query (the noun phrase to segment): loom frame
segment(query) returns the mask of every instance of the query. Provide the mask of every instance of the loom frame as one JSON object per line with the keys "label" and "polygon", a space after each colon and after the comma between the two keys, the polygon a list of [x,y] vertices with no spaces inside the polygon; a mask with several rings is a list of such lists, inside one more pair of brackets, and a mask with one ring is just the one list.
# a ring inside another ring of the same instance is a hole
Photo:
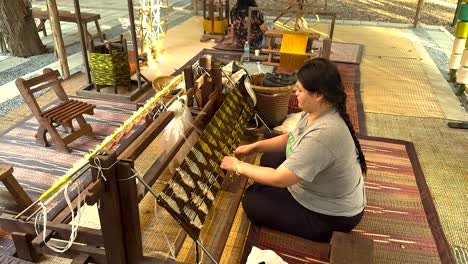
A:
{"label": "loom frame", "polygon": [[[79,227],[78,235],[72,247],[64,253],[58,254],[45,246],[42,240],[42,233],[36,235],[34,228],[34,222],[26,220],[25,216],[15,220],[15,213],[3,213],[0,217],[0,226],[5,229],[11,231],[16,248],[18,257],[35,262],[39,260],[40,254],[55,255],[74,259],[73,263],[87,263],[91,261],[98,263],[177,263],[143,256],[142,241],[139,219],[138,203],[143,199],[147,191],[142,184],[138,185],[134,180],[119,181],[119,179],[129,179],[133,174],[133,163],[162,131],[175,115],[171,112],[163,112],[152,122],[147,121],[143,128],[138,128],[134,134],[115,151],[104,151],[95,156],[96,160],[91,160],[90,164],[96,166],[98,161],[103,168],[111,168],[103,171],[106,181],[97,177],[97,169],[92,168],[93,182],[82,191],[86,194],[86,204],[92,205],[100,201],[99,211],[101,230],[91,228]],[[206,126],[207,120],[213,116],[223,99],[220,67],[213,67],[210,75],[205,73],[200,76],[194,76],[192,66],[186,66],[184,69],[187,92],[190,98],[196,91],[200,92],[200,97],[203,108],[195,118],[192,125],[185,131],[185,135],[171,150],[166,158],[158,157],[143,177],[149,185],[153,185],[170,162],[178,153],[181,147],[187,143],[185,139],[197,133],[196,127]],[[245,177],[238,177],[235,183],[225,186],[226,189],[236,189],[232,194],[234,212],[230,213],[226,220],[225,228],[220,231],[226,239],[214,245],[213,256],[219,260],[223,249],[247,180]],[[53,220],[49,222],[46,236],[48,240],[53,239],[67,240],[71,232],[71,226],[65,223],[70,219],[70,211],[66,207]],[[178,251],[186,237],[186,232],[181,232],[177,238],[175,245]],[[211,58],[205,58],[199,61],[203,67],[211,66]],[[75,206],[77,198],[72,201]]]}

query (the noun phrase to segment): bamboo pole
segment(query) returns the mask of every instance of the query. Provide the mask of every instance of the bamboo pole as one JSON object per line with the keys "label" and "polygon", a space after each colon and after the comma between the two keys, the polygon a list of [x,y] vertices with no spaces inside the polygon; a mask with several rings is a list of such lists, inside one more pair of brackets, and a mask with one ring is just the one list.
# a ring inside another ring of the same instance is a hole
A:
{"label": "bamboo pole", "polygon": [[75,15],[76,15],[81,45],[82,54],[83,62],[85,67],[85,71],[87,78],[88,84],[92,84],[92,80],[90,70],[89,62],[88,58],[87,47],[88,43],[86,43],[86,39],[84,30],[81,15],[80,5],[79,0],[74,0]]}
{"label": "bamboo pole", "polygon": [[47,0],[47,5],[48,7],[50,20],[53,34],[55,46],[60,64],[62,75],[67,79],[70,75],[65,47],[64,44],[60,24],[59,16],[57,7],[56,0]]}
{"label": "bamboo pole", "polygon": [[[136,63],[136,73],[137,77],[138,89],[141,89],[142,87],[141,74],[139,61],[138,54],[138,45],[136,37],[136,33],[134,17],[134,9],[133,2],[132,0],[128,0],[128,7],[130,23],[130,27],[132,42],[134,54],[134,58]],[[143,44],[143,39],[142,42]]]}
{"label": "bamboo pole", "polygon": [[416,12],[413,23],[413,27],[415,28],[417,27],[419,23],[422,10],[422,7],[424,3],[424,0],[418,0]]}

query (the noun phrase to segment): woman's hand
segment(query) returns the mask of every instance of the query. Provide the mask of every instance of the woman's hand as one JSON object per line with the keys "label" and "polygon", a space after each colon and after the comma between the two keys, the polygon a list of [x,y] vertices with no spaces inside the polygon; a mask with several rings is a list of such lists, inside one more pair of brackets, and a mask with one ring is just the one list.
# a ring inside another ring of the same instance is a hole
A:
{"label": "woman's hand", "polygon": [[220,165],[221,168],[228,171],[236,172],[237,166],[242,162],[240,161],[236,157],[230,156],[225,156],[222,161]]}
{"label": "woman's hand", "polygon": [[235,157],[240,158],[244,157],[256,152],[254,144],[249,144],[247,145],[242,145],[236,148],[233,153]]}

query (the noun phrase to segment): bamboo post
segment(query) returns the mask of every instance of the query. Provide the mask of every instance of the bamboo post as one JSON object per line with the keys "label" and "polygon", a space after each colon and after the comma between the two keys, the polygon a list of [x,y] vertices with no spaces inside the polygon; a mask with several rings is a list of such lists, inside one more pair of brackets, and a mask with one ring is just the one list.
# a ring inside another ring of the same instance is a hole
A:
{"label": "bamboo post", "polygon": [[138,54],[138,43],[136,37],[136,33],[134,17],[134,11],[133,2],[132,0],[128,0],[128,7],[130,23],[130,27],[132,42],[134,54],[133,53],[134,57],[136,64],[135,63],[136,69],[137,81],[138,85],[138,89],[141,89],[142,87],[141,74],[139,61]]}
{"label": "bamboo post", "polygon": [[57,52],[61,68],[62,75],[67,79],[70,75],[65,47],[64,44],[60,24],[59,16],[57,8],[56,0],[47,0],[47,3],[52,30],[54,39],[55,48]]}
{"label": "bamboo post", "polygon": [[88,84],[92,84],[92,80],[90,72],[90,68],[88,58],[87,47],[88,43],[86,43],[86,39],[82,21],[81,17],[81,13],[79,0],[74,0],[75,16],[76,14],[78,28],[80,36],[80,38],[82,53],[83,61],[85,66],[85,70],[87,78]]}
{"label": "bamboo post", "polygon": [[414,28],[418,26],[419,23],[422,10],[422,7],[424,3],[424,0],[418,0],[416,12],[413,23],[413,26]]}

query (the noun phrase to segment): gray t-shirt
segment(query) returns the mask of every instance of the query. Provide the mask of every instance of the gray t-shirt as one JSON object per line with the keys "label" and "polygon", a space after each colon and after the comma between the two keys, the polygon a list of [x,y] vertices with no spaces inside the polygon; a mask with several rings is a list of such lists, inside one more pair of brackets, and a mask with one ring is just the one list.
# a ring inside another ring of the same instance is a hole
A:
{"label": "gray t-shirt", "polygon": [[307,126],[308,114],[304,112],[301,117],[296,127],[289,135],[286,153],[287,157],[283,164],[287,168],[303,180],[287,189],[299,203],[310,210],[323,214],[337,216],[354,216],[363,211],[366,202],[363,178],[356,148],[348,128],[336,109],[333,109],[321,114],[311,125]]}

